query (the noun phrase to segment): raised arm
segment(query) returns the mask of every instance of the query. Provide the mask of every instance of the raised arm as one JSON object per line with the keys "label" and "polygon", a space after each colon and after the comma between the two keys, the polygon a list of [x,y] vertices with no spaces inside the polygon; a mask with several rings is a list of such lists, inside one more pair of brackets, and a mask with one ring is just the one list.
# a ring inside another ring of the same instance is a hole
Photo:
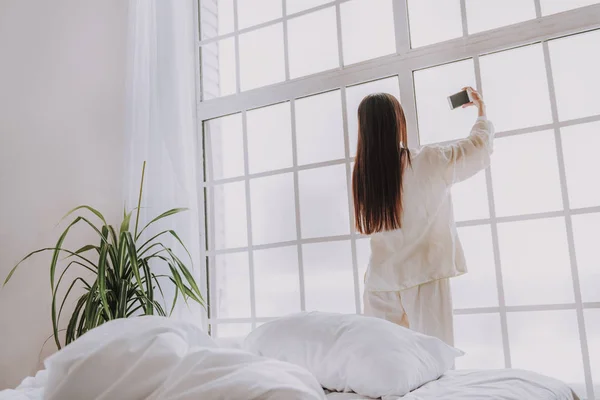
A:
{"label": "raised arm", "polygon": [[465,88],[471,96],[472,102],[464,105],[463,107],[474,106],[478,107],[478,117],[468,137],[464,139],[458,140],[446,146],[440,146],[433,149],[441,170],[447,183],[451,185],[467,179],[482,170],[488,167],[490,162],[490,156],[493,150],[493,141],[494,129],[492,123],[487,120],[485,105],[480,95],[473,88]]}

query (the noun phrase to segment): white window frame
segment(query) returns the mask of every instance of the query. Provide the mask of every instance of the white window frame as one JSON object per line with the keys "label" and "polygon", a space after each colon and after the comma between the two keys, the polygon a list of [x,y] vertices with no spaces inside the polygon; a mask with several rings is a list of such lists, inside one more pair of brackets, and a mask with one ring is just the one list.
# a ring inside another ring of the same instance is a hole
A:
{"label": "white window frame", "polygon": [[[197,79],[196,89],[198,101],[197,114],[198,125],[197,144],[199,151],[198,164],[200,176],[199,209],[206,210],[205,190],[216,184],[245,181],[248,246],[243,248],[207,251],[202,243],[202,280],[208,297],[215,281],[208,282],[207,258],[221,254],[245,251],[249,254],[251,309],[251,318],[225,319],[207,319],[208,324],[235,323],[250,323],[253,327],[271,318],[257,318],[255,308],[253,250],[298,245],[299,278],[302,310],[305,306],[302,251],[302,244],[343,240],[351,241],[357,312],[360,311],[359,281],[355,240],[362,238],[351,225],[349,235],[302,240],[301,233],[298,187],[298,173],[303,170],[345,163],[348,185],[350,189],[352,157],[349,148],[349,135],[346,114],[346,87],[391,76],[398,76],[401,101],[406,115],[410,146],[419,146],[419,141],[413,75],[413,71],[469,58],[474,60],[477,89],[483,93],[479,63],[481,55],[535,43],[542,43],[551,103],[552,123],[497,133],[498,138],[545,130],[554,130],[563,204],[563,209],[558,211],[506,217],[496,217],[490,167],[485,170],[490,218],[460,222],[456,226],[491,225],[499,306],[495,307],[456,309],[455,315],[494,313],[500,315],[505,367],[511,367],[507,322],[507,312],[557,310],[576,310],[588,400],[594,398],[590,360],[583,313],[584,309],[600,308],[600,302],[582,302],[574,243],[572,221],[572,215],[600,212],[600,206],[575,209],[570,208],[566,184],[565,165],[559,128],[600,120],[600,115],[559,122],[547,40],[600,28],[600,5],[593,5],[541,18],[540,0],[535,0],[536,19],[472,35],[468,35],[465,0],[460,0],[463,28],[463,37],[411,50],[406,0],[393,0],[396,47],[395,54],[347,66],[343,64],[340,5],[348,0],[338,0],[288,16],[285,12],[286,1],[282,0],[283,17],[247,29],[237,30],[237,0],[234,0],[234,32],[201,41],[200,30],[197,25],[196,67],[197,77],[201,76],[200,49],[202,45],[235,36],[237,94],[202,101],[201,81]],[[505,301],[497,229],[498,223],[546,218],[561,217],[565,218],[575,301],[571,304],[507,306]],[[295,121],[295,99],[336,89],[341,89],[345,151],[344,159],[299,166],[297,160]],[[288,19],[332,6],[336,7],[340,68],[296,79],[289,80],[289,68],[287,26]],[[250,179],[277,174],[291,171],[294,176],[297,240],[267,245],[253,245],[250,200]],[[256,174],[248,174],[246,111],[273,104],[287,101],[291,103],[293,167]],[[286,82],[240,92],[239,34],[277,23],[283,23]],[[204,183],[204,158],[209,159],[211,154],[204,154],[203,121],[240,112],[242,117],[245,164],[245,176]],[[348,191],[349,221],[353,221],[352,208],[352,195]],[[206,227],[206,215],[200,213],[200,227]],[[197,16],[199,11],[198,0],[194,3]]]}

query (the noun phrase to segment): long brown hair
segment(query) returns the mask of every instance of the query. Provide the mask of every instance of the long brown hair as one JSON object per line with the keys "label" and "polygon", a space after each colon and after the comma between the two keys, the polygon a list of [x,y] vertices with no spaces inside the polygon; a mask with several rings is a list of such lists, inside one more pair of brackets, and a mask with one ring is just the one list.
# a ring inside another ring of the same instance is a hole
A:
{"label": "long brown hair", "polygon": [[403,171],[411,162],[407,142],[406,121],[404,112],[399,102],[394,96],[384,93],[377,93],[366,96],[361,102],[358,109],[358,140],[356,157],[352,180],[355,222],[357,231],[364,234],[370,234],[378,232],[397,229],[401,227],[403,207],[402,197]]}

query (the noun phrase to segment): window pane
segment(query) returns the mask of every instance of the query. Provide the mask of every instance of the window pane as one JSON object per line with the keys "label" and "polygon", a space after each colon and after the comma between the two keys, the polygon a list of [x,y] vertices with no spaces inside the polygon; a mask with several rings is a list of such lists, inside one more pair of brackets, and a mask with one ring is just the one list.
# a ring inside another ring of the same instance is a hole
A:
{"label": "window pane", "polygon": [[345,158],[341,98],[340,90],[325,93],[300,99],[295,102],[296,122],[296,136],[298,159],[297,163],[301,165]]}
{"label": "window pane", "polygon": [[355,302],[354,281],[352,265],[351,248],[349,241],[342,241],[302,245],[304,269],[306,298],[306,311],[316,311],[346,313],[356,313]]}
{"label": "window pane", "polygon": [[457,184],[452,187],[452,194],[454,214],[456,221],[462,221],[489,218],[489,207],[486,182],[486,176],[485,171],[481,171],[471,178]]}
{"label": "window pane", "polygon": [[565,223],[563,218],[532,220],[498,224],[499,243],[505,295],[507,305],[556,304],[570,303],[574,301],[572,280],[567,242]]}
{"label": "window pane", "polygon": [[241,114],[235,114],[211,120],[204,121],[204,132],[207,138],[207,143],[210,147],[212,170],[212,179],[215,180],[240,176],[244,175],[244,163],[243,142],[242,123]]}
{"label": "window pane", "polygon": [[249,168],[250,173],[257,173],[291,167],[293,163],[292,152],[291,121],[290,104],[287,102],[249,111],[247,113],[247,125]]}
{"label": "window pane", "polygon": [[234,38],[230,38],[203,45],[201,48],[202,72],[201,70],[202,80],[202,99],[207,100],[236,93],[235,45]]}
{"label": "window pane", "polygon": [[600,0],[541,0],[541,6],[542,14],[544,16],[561,12],[582,7],[594,4],[600,3]]}
{"label": "window pane", "polygon": [[285,77],[284,52],[283,35],[282,24],[280,23],[240,35],[239,39],[240,53],[240,76],[241,90],[248,90],[284,81]]}
{"label": "window pane", "polygon": [[234,31],[234,21],[233,0],[200,0],[200,26],[202,35],[202,39],[205,39],[226,34]]}
{"label": "window pane", "polygon": [[578,269],[582,298],[583,302],[596,302],[600,301],[600,236],[599,232],[600,228],[600,214],[585,214],[583,215],[575,215],[572,217],[574,238]]}
{"label": "window pane", "polygon": [[251,318],[250,303],[250,291],[249,268],[248,253],[242,252],[221,255],[213,257],[214,266],[212,270],[215,275],[215,280],[216,284],[212,291],[214,298],[214,305],[212,309],[216,314],[213,318]]}
{"label": "window pane", "polygon": [[458,228],[459,237],[463,246],[467,262],[468,270],[467,274],[451,279],[453,304],[455,309],[478,307],[492,307],[498,305],[498,299],[493,248],[492,242],[491,229],[490,225],[483,225],[479,226],[465,227]]}
{"label": "window pane", "polygon": [[289,57],[290,69],[290,78],[296,78],[339,67],[339,62],[337,32],[336,14],[335,7],[331,7],[324,10],[316,12],[303,16],[291,19],[288,22]]}
{"label": "window pane", "polygon": [[454,315],[455,333],[455,346],[461,350],[465,351],[465,355],[456,359],[456,365],[457,369],[495,369],[504,368],[504,353],[501,334],[500,319],[499,314],[480,314],[476,315]]}
{"label": "window pane", "polygon": [[365,274],[367,270],[369,264],[370,256],[370,239],[366,238],[361,239],[357,239],[356,242],[357,264],[358,268],[358,273],[359,293],[361,305],[361,313],[364,308],[363,299]]}
{"label": "window pane", "polygon": [[588,309],[584,310],[584,314],[589,352],[591,367],[592,377],[594,385],[594,393],[600,393],[600,309]]}
{"label": "window pane", "polygon": [[287,11],[286,9],[288,15],[319,6],[328,3],[332,2],[334,0],[286,0],[286,5]]}
{"label": "window pane", "polygon": [[485,31],[517,23],[536,18],[535,6],[533,0],[466,0],[466,8],[469,34]]}
{"label": "window pane", "polygon": [[252,329],[252,325],[249,323],[226,323],[224,324],[215,324],[211,325],[211,336],[214,338],[226,338],[245,337],[250,333]]}
{"label": "window pane", "polygon": [[494,123],[497,132],[546,124],[552,122],[548,87],[542,48],[540,44],[536,44],[484,56],[480,58],[483,92],[490,118]]}
{"label": "window pane", "polygon": [[308,238],[341,235],[349,233],[349,220],[348,197],[345,165],[337,165],[329,167],[299,171],[300,210],[301,214],[301,229],[303,238]]}
{"label": "window pane", "polygon": [[508,327],[512,367],[529,370],[562,380],[570,386],[579,388],[584,381],[581,353],[576,315],[575,310],[561,310],[559,311],[522,312],[508,313]]}
{"label": "window pane", "polygon": [[256,179],[251,179],[250,184],[252,219],[252,234],[253,244],[257,245],[294,240],[297,238],[295,218],[296,220],[293,173],[287,173]]}
{"label": "window pane", "polygon": [[473,59],[462,61],[446,64],[414,72],[414,80],[420,144],[426,144],[447,141],[467,137],[477,117],[477,112],[475,108],[451,110],[446,97],[458,92],[465,86],[475,87],[475,77]]}
{"label": "window pane", "polygon": [[394,53],[396,52],[392,0],[353,0],[341,4],[342,36],[344,64],[347,65]]}
{"label": "window pane", "polygon": [[496,212],[498,216],[504,216],[553,211],[563,208],[554,135],[554,131],[543,131],[496,139],[494,143],[494,153],[492,157],[492,179]]}
{"label": "window pane", "polygon": [[597,151],[600,146],[600,122],[585,124],[568,127],[561,129],[561,134],[567,181],[570,208],[576,208],[594,206],[600,205],[600,181],[598,178],[598,171],[600,171],[600,159]]}
{"label": "window pane", "polygon": [[230,184],[217,185],[210,189],[209,196],[213,195],[212,204],[212,211],[214,218],[214,242],[211,247],[218,250],[219,249],[242,247],[247,246],[247,229],[245,191],[245,182],[235,182]]}
{"label": "window pane", "polygon": [[369,82],[358,85],[348,87],[346,91],[347,103],[347,111],[350,154],[353,157],[356,153],[356,149],[358,134],[358,116],[357,118],[358,107],[363,98],[370,94],[381,92],[393,95],[398,99],[400,99],[398,76],[394,76],[387,78]]}
{"label": "window pane", "polygon": [[296,246],[285,247],[254,251],[254,274],[257,317],[277,317],[300,311],[300,295],[298,261],[298,250]]}
{"label": "window pane", "polygon": [[414,48],[444,41],[462,36],[462,20],[459,0],[408,0],[408,12],[410,21],[410,31],[411,47]]}
{"label": "window pane", "polygon": [[243,29],[282,17],[282,4],[281,0],[260,0],[260,5],[257,4],[256,0],[237,0],[239,22],[238,23],[239,29]]}
{"label": "window pane", "polygon": [[600,30],[550,41],[548,42],[559,117],[561,121],[600,114],[600,73],[600,57],[598,57],[598,43],[600,43]]}

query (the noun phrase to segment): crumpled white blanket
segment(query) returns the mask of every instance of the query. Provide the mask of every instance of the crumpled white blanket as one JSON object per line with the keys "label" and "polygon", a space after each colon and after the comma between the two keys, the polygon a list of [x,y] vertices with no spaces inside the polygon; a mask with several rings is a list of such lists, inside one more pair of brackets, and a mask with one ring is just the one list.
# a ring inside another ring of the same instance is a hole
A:
{"label": "crumpled white blanket", "polygon": [[324,391],[312,375],[300,367],[287,363],[261,357],[240,350],[219,348],[205,333],[193,325],[159,317],[139,317],[109,322],[91,331],[45,361],[47,377],[40,377],[44,384],[43,390],[38,388],[27,393],[21,384],[19,390],[0,393],[0,399],[38,399],[55,400],[76,399],[80,400],[93,399],[143,399],[156,400],[217,399],[238,400],[260,399],[321,400],[325,399]]}

